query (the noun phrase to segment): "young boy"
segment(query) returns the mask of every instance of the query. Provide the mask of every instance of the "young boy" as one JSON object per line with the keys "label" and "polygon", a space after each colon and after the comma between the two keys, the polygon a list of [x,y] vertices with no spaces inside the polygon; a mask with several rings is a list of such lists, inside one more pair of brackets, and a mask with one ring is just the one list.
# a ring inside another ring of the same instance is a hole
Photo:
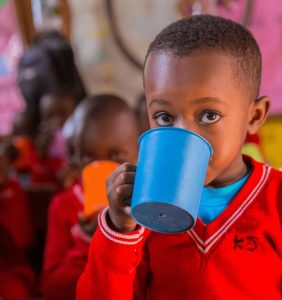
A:
{"label": "young boy", "polygon": [[[89,224],[85,224],[85,233],[78,223],[78,215],[83,209],[83,193],[81,181],[80,180],[70,189],[57,195],[52,202],[49,212],[48,233],[46,246],[42,287],[45,300],[56,300],[75,299],[75,294],[76,284],[86,265],[90,239],[89,230],[92,226],[92,232],[97,225],[97,214]],[[73,140],[76,158],[77,163],[80,169],[86,164],[94,160],[111,160],[121,163],[127,161],[134,163],[137,157],[137,128],[133,112],[125,102],[120,98],[114,95],[108,95],[104,94],[90,97],[83,101],[77,108],[74,114],[73,119],[75,130]]]}
{"label": "young boy", "polygon": [[253,37],[246,29],[231,21],[206,15],[201,15],[177,21],[166,28],[158,35],[149,47],[144,70],[144,83],[151,127],[174,126],[194,131],[207,139],[213,147],[214,153],[210,160],[205,182],[206,192],[201,204],[199,217],[194,228],[188,232],[172,235],[162,234],[145,230],[133,221],[124,200],[131,197],[136,167],[131,164],[122,164],[108,179],[108,189],[109,208],[104,210],[99,217],[99,225],[91,244],[88,263],[78,285],[77,299],[215,299],[281,299],[282,291],[282,236],[281,232],[282,196],[282,174],[241,154],[241,149],[247,133],[252,134],[256,132],[265,120],[270,102],[267,97],[258,97],[261,72],[261,57],[259,49]]}

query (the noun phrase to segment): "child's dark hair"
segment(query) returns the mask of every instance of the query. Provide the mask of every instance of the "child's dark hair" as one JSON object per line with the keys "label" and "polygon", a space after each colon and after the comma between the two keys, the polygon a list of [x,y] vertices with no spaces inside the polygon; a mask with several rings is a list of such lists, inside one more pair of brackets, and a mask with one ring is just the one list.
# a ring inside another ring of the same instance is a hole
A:
{"label": "child's dark hair", "polygon": [[257,43],[251,33],[241,25],[229,20],[219,17],[207,15],[198,15],[176,21],[161,31],[150,45],[147,53],[146,60],[150,53],[162,51],[171,53],[178,57],[199,55],[199,54],[215,52],[216,53],[229,55],[234,58],[234,70],[240,81],[240,87],[244,82],[252,100],[258,96],[261,77],[261,54]]}
{"label": "child's dark hair", "polygon": [[58,41],[59,43],[61,42],[68,43],[64,36],[59,32],[55,30],[46,30],[48,31],[43,31],[36,34],[36,35],[32,41],[32,45],[38,45],[46,43],[49,43],[53,41]]}
{"label": "child's dark hair", "polygon": [[44,93],[40,99],[40,101],[43,97],[48,96],[52,96],[61,98],[69,98],[76,104],[78,104],[80,101],[80,99],[78,99],[73,95],[72,91],[63,89],[58,87],[59,88],[55,88],[52,90],[48,91],[45,93]]}
{"label": "child's dark hair", "polygon": [[74,98],[78,101],[82,100],[87,95],[81,78],[75,63],[74,54],[70,44],[58,33],[53,31],[51,32],[45,32],[36,36],[30,48],[25,51],[18,65],[18,84],[27,105],[27,110],[33,115],[35,128],[40,122],[39,109],[39,102],[42,95],[59,90],[64,90],[72,94]]}
{"label": "child's dark hair", "polygon": [[100,94],[96,95],[90,96],[84,99],[84,101],[78,106],[84,107],[85,111],[86,111],[85,118],[86,119],[92,118],[95,119],[105,118],[105,116],[108,118],[113,115],[122,111],[129,110],[130,110],[130,108],[128,104],[120,97],[116,95],[112,94]]}

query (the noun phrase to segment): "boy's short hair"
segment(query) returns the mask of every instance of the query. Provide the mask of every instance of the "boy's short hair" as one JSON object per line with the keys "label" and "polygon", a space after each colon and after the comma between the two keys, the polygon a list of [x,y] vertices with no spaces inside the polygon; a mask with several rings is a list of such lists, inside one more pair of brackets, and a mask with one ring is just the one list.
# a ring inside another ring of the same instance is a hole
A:
{"label": "boy's short hair", "polygon": [[223,18],[207,15],[198,15],[179,20],[171,24],[160,32],[149,46],[146,58],[153,52],[172,52],[176,57],[191,56],[212,52],[216,53],[229,55],[234,58],[234,71],[239,80],[239,85],[244,84],[252,100],[258,97],[261,78],[261,55],[260,50],[256,41],[250,32],[245,28],[239,24]]}

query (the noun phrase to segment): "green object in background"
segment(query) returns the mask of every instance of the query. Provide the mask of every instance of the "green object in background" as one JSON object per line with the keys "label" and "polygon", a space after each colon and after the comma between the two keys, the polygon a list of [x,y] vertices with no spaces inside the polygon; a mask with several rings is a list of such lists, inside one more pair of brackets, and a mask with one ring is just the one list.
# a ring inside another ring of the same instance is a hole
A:
{"label": "green object in background", "polygon": [[264,158],[258,145],[256,144],[250,143],[248,143],[243,146],[242,151],[243,154],[246,154],[252,157],[256,160],[260,162],[264,162]]}
{"label": "green object in background", "polygon": [[6,4],[7,0],[0,0],[0,8]]}
{"label": "green object in background", "polygon": [[281,133],[282,127],[282,115],[270,117],[262,127],[260,131],[260,134],[263,152],[265,155],[268,163],[272,166],[276,168],[281,168],[282,166],[282,157],[281,153],[282,145],[282,137]]}

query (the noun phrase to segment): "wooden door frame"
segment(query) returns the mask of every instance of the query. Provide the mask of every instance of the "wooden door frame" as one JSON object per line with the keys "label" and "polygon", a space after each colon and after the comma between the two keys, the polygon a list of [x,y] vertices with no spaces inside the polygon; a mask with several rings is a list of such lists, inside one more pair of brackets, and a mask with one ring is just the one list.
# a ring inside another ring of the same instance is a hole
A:
{"label": "wooden door frame", "polygon": [[[30,45],[36,33],[36,30],[33,21],[32,9],[32,5],[31,0],[10,0],[13,1],[16,12],[19,28],[24,46],[26,47]],[[62,18],[63,19],[62,34],[70,41],[71,29],[71,17],[69,8],[67,0],[59,0]]]}
{"label": "wooden door frame", "polygon": [[12,0],[14,3],[19,29],[24,46],[27,47],[31,42],[35,34],[35,30],[33,22],[32,11],[31,0]]}

